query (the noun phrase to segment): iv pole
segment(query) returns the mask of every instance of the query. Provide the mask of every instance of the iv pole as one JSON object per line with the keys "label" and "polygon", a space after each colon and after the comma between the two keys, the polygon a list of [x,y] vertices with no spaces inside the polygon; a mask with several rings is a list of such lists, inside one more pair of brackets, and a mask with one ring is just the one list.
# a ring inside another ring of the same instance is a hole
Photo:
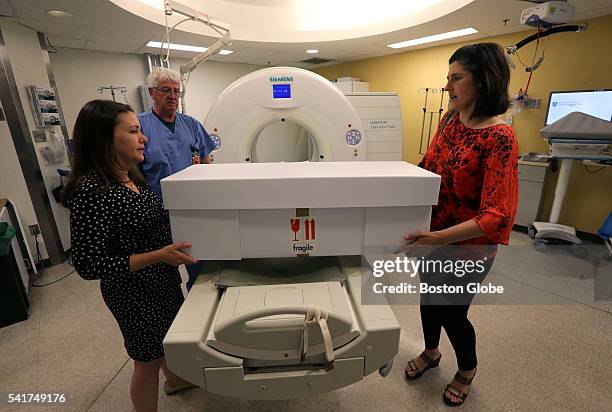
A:
{"label": "iv pole", "polygon": [[123,96],[127,104],[126,92],[127,94],[127,88],[124,86],[115,86],[111,85],[109,86],[104,86],[100,87],[97,89],[98,93],[102,94],[104,90],[109,90],[111,91],[112,99],[115,103],[116,101],[115,90],[116,90],[120,91]]}

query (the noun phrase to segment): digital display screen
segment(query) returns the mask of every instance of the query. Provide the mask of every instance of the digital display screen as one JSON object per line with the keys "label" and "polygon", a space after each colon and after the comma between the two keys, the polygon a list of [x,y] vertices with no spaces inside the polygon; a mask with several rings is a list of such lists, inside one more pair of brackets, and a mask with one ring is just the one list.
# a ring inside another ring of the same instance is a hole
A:
{"label": "digital display screen", "polygon": [[277,99],[278,98],[291,98],[291,89],[290,84],[273,84],[273,98]]}
{"label": "digital display screen", "polygon": [[579,91],[557,92],[551,92],[550,96],[545,124],[549,125],[572,112],[580,112],[608,121],[612,120],[612,90],[603,90],[599,91]]}

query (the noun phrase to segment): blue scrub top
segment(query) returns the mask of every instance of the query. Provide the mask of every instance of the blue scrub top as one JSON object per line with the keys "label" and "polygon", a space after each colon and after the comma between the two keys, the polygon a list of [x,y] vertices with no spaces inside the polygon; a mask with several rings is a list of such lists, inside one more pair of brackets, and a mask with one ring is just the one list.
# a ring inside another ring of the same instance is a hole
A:
{"label": "blue scrub top", "polygon": [[163,202],[160,184],[160,180],[170,175],[180,171],[192,165],[193,154],[199,154],[201,163],[214,149],[214,143],[202,125],[195,118],[176,112],[174,132],[170,131],[151,110],[138,114],[142,132],[148,139],[144,152],[144,160],[141,164],[141,169],[150,187],[159,197]]}

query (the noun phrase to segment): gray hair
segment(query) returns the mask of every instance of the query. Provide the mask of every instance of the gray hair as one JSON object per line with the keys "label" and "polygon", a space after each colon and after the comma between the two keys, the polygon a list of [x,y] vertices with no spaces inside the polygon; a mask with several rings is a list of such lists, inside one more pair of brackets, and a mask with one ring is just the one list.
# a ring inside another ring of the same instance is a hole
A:
{"label": "gray hair", "polygon": [[147,86],[151,88],[153,87],[157,87],[159,83],[165,81],[169,81],[180,84],[180,77],[179,73],[174,70],[167,68],[159,67],[155,67],[150,73],[147,77]]}

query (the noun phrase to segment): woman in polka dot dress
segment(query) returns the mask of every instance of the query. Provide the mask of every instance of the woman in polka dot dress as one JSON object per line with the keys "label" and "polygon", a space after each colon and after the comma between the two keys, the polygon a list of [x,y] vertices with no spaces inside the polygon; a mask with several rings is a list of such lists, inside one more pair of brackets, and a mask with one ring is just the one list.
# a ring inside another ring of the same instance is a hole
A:
{"label": "woman in polka dot dress", "polygon": [[190,243],[172,243],[168,218],[156,195],[148,189],[136,165],[143,160],[143,150],[147,139],[140,131],[139,121],[130,107],[113,101],[95,100],[86,104],[79,113],[73,133],[76,149],[71,178],[64,191],[64,205],[70,209],[70,220],[73,264],[83,279],[99,279],[103,299],[119,325],[128,354],[134,361],[134,371],[130,387],[130,394],[136,411],[156,411],[160,366],[166,377],[166,394],[192,386],[166,369],[162,341],[183,301],[178,264],[194,264],[195,260],[180,250],[190,247]]}

